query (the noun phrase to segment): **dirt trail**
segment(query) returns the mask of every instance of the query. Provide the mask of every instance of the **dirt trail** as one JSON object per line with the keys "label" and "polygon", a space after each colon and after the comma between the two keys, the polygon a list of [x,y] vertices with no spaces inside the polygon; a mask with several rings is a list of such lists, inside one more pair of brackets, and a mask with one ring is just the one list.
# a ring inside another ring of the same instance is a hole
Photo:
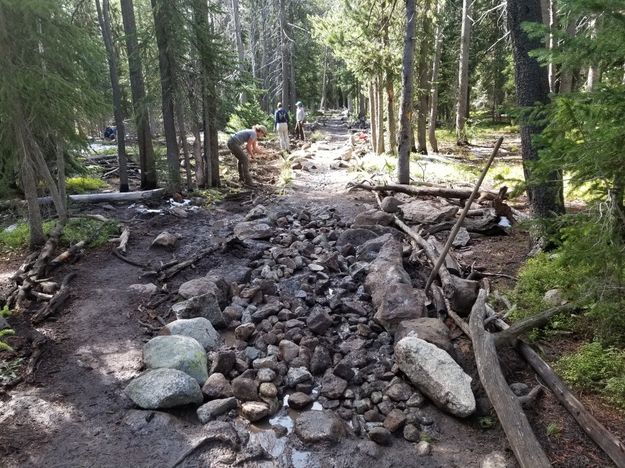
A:
{"label": "dirt trail", "polygon": [[[74,298],[56,321],[48,321],[41,330],[49,339],[33,385],[22,384],[10,392],[9,397],[0,403],[0,467],[40,467],[111,466],[153,467],[170,466],[188,448],[205,434],[204,427],[198,423],[193,410],[178,410],[168,413],[136,410],[122,392],[126,383],[140,372],[142,344],[152,336],[137,321],[143,317],[137,309],[149,299],[128,289],[129,284],[146,282],[139,277],[139,269],[115,259],[106,248],[89,254],[77,264],[78,277],[74,286]],[[210,444],[188,458],[182,466],[226,466],[238,459],[239,466],[361,467],[477,467],[487,453],[506,450],[505,437],[499,429],[481,430],[476,417],[464,421],[448,416],[428,404],[422,411],[435,422],[431,455],[417,458],[414,444],[396,436],[391,447],[363,445],[363,439],[350,435],[333,447],[303,446],[293,433],[281,438],[266,424],[249,428],[240,422],[236,424],[241,433],[250,433],[250,441],[235,458],[227,444]],[[354,175],[344,170],[330,170],[329,166],[336,156],[338,148],[348,144],[348,131],[340,122],[330,120],[326,129],[329,140],[315,145],[314,170],[298,171],[292,187],[284,196],[266,198],[262,203],[271,210],[335,208],[345,222],[349,224],[355,215],[374,203],[370,195],[364,193],[348,194],[343,187]],[[134,221],[128,256],[141,261],[160,259],[167,262],[172,255],[148,249],[150,242],[157,234],[166,229],[181,236],[179,255],[199,250],[225,235],[250,207],[227,201],[213,210],[202,210],[186,219],[179,219],[169,215]],[[250,255],[233,252],[213,255],[199,263],[196,270],[188,269],[167,286],[174,292],[181,282],[204,274],[213,267],[247,265]],[[116,213],[126,221],[137,216],[133,207],[123,207]],[[292,421],[287,413],[280,413],[277,422],[288,428]],[[259,446],[265,449],[254,455]]]}

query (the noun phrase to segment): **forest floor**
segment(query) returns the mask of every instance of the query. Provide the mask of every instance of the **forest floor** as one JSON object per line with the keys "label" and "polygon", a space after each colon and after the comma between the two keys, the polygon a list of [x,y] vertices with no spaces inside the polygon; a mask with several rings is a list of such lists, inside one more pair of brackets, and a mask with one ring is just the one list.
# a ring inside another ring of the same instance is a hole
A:
{"label": "forest floor", "polygon": [[[30,381],[0,391],[0,467],[132,466],[137,467],[171,466],[194,442],[209,436],[214,440],[188,456],[180,466],[339,467],[479,467],[488,455],[498,451],[515,467],[504,433],[484,400],[484,393],[479,385],[469,340],[452,327],[453,345],[461,365],[472,378],[478,402],[478,413],[466,419],[453,418],[427,402],[420,410],[423,418],[430,421],[422,439],[431,442],[430,455],[415,456],[415,444],[395,435],[390,446],[376,445],[348,430],[336,445],[303,444],[292,430],[295,412],[284,408],[267,422],[252,425],[237,417],[232,423],[242,443],[240,448],[224,434],[206,436],[209,429],[198,422],[194,408],[160,411],[138,411],[122,390],[142,370],[142,345],[156,334],[160,325],[155,316],[167,317],[179,285],[215,269],[234,270],[248,266],[268,246],[258,243],[248,248],[214,252],[158,287],[165,301],[153,310],[147,309],[150,297],[128,286],[149,281],[140,276],[141,270],[112,256],[110,245],[89,252],[75,264],[60,268],[56,275],[61,278],[70,269],[79,273],[72,286],[73,295],[62,312],[37,328],[47,338],[41,359]],[[296,169],[273,151],[252,163],[252,172],[261,185],[252,192],[242,191],[211,207],[198,207],[182,219],[164,211],[149,213],[138,205],[120,204],[106,208],[92,207],[87,211],[123,221],[131,230],[128,257],[141,264],[187,257],[227,238],[250,209],[262,203],[271,212],[309,213],[313,218],[335,216],[349,227],[357,214],[376,206],[374,196],[365,192],[347,192],[346,184],[362,177],[362,171],[336,166],[336,159],[349,143],[350,132],[340,120],[329,120],[321,131],[325,139],[312,145],[313,156]],[[554,466],[565,467],[612,466],[607,459],[583,433],[572,418],[547,390],[526,414]],[[460,254],[460,263],[514,276],[527,255],[527,235],[516,228],[507,236],[476,237]],[[28,313],[8,318],[17,335],[9,340],[17,353],[0,355],[0,360],[17,357],[27,361],[33,334]],[[526,364],[511,350],[502,357],[502,368],[508,382],[536,383],[536,378]],[[622,424],[609,409],[587,400],[601,421],[621,437],[625,431]],[[175,253],[149,248],[153,239],[164,230],[180,237]],[[0,281],[6,282],[12,271],[19,266],[16,258],[0,266]],[[471,157],[477,161],[486,157],[489,151],[476,151]],[[510,279],[492,282],[499,288],[510,287]],[[232,332],[223,332],[226,346],[233,344]],[[161,211],[162,204],[149,207]]]}

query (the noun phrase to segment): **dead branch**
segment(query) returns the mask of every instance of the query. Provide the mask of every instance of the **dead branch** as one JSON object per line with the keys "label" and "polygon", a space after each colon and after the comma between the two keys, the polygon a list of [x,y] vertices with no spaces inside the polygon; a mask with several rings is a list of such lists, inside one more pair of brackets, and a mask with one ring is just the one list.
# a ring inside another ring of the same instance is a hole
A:
{"label": "dead branch", "polygon": [[204,257],[208,255],[217,250],[218,246],[212,246],[201,251],[193,256],[189,259],[176,264],[164,270],[160,271],[159,279],[162,281],[171,278],[184,269],[192,265]]}
{"label": "dead branch", "polygon": [[573,305],[569,304],[564,305],[548,309],[536,315],[515,323],[508,328],[495,334],[494,338],[496,346],[509,345],[514,345],[520,336],[521,335],[533,329],[542,327],[547,324],[552,317],[557,314],[566,312],[569,313],[576,309]]}
{"label": "dead branch", "polygon": [[[614,435],[607,430],[583,405],[575,396],[568,387],[557,375],[549,365],[525,342],[520,339],[517,343],[517,348],[520,353],[536,372],[558,400],[576,420],[582,429],[610,458],[618,467],[625,467],[625,445]],[[503,320],[497,319],[493,323],[502,330],[510,328]]]}
{"label": "dead branch", "polygon": [[486,314],[485,301],[487,292],[481,289],[470,315],[470,336],[472,340],[477,367],[481,382],[492,404],[517,460],[522,468],[531,468],[550,467],[551,465],[543,450],[535,436],[518,400],[511,391],[502,373],[493,337],[490,333],[486,331],[483,324]]}
{"label": "dead branch", "polygon": [[446,243],[427,281],[424,289],[427,292],[433,281],[436,277],[439,269],[444,261],[447,254],[471,206],[478,193],[480,187],[491,165],[494,160],[503,141],[503,137],[500,137],[497,141],[491,155],[481,173],[479,178],[468,199],[462,212],[451,231]]}
{"label": "dead branch", "polygon": [[69,284],[71,281],[77,274],[76,272],[72,272],[64,277],[59,290],[44,308],[32,317],[32,321],[34,324],[39,323],[55,313],[60,306],[69,298],[70,292]]}
{"label": "dead branch", "polygon": [[130,234],[130,229],[128,226],[124,226],[124,227],[119,239],[119,245],[117,249],[120,253],[124,255],[126,254],[126,250],[127,244],[129,240]]}
{"label": "dead branch", "polygon": [[[472,192],[471,190],[455,189],[444,187],[416,187],[408,185],[394,184],[376,186],[367,184],[354,184],[349,189],[350,191],[360,189],[369,191],[384,192],[390,192],[403,193],[414,196],[437,196],[445,198],[452,198],[463,200],[469,199]],[[480,194],[488,194],[493,197],[497,195],[496,193],[485,191],[480,192]]]}
{"label": "dead branch", "polygon": [[129,259],[121,254],[117,249],[112,249],[112,254],[122,261],[129,264],[143,269],[147,269],[148,267],[147,266]]}
{"label": "dead branch", "polygon": [[50,267],[57,267],[62,263],[72,258],[79,253],[86,243],[86,241],[82,240],[77,243],[64,252],[59,255],[53,259],[50,263]]}
{"label": "dead branch", "polygon": [[531,409],[542,392],[543,388],[541,385],[536,385],[528,394],[520,397],[518,397],[519,402],[522,408],[527,409]]}

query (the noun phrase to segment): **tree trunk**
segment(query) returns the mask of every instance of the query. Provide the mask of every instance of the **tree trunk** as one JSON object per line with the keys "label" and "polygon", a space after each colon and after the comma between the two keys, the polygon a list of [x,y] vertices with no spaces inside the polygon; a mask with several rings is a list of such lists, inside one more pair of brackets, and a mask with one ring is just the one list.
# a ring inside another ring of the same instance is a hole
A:
{"label": "tree trunk", "polygon": [[210,86],[210,99],[208,105],[208,156],[208,160],[210,167],[210,177],[211,187],[220,187],[219,155],[217,119],[217,107],[216,103],[217,99],[215,86]]}
{"label": "tree trunk", "polygon": [[286,34],[286,8],[285,4],[286,0],[279,0],[279,22],[280,26],[279,30],[280,38],[281,63],[282,81],[282,102],[285,107],[288,106],[289,100],[289,84],[290,74],[289,69],[288,44]]}
{"label": "tree trunk", "polygon": [[417,136],[417,152],[421,154],[427,154],[427,124],[428,102],[428,92],[430,88],[428,68],[428,61],[431,45],[430,41],[431,31],[431,19],[428,17],[430,8],[430,0],[426,0],[423,5],[422,22],[422,27],[423,33],[419,52],[418,75],[419,88],[418,97]]}
{"label": "tree trunk", "polygon": [[397,178],[399,184],[410,184],[410,160],[412,125],[412,104],[413,82],[414,44],[415,39],[416,19],[416,13],[415,0],[405,0],[406,14],[406,27],[402,67],[402,89],[399,120],[400,124],[399,139],[398,171]]}
{"label": "tree trunk", "polygon": [[395,117],[395,94],[392,76],[390,78],[387,74],[386,88],[387,100],[388,126],[389,132],[389,152],[394,155],[397,154],[397,133]]}
{"label": "tree trunk", "polygon": [[30,152],[24,129],[25,122],[15,123],[15,134],[18,135],[20,148],[17,148],[21,154],[20,171],[21,181],[27,203],[28,210],[29,232],[29,245],[32,250],[44,244],[46,240],[43,229],[43,224],[37,194],[37,183],[33,163],[30,157]]}
{"label": "tree trunk", "polygon": [[428,138],[433,152],[438,154],[438,145],[436,135],[436,123],[438,115],[438,84],[443,38],[443,29],[442,25],[445,0],[439,0],[437,6],[437,11],[436,15],[437,23],[435,37],[435,52],[432,69],[429,125]]}
{"label": "tree trunk", "polygon": [[155,32],[159,54],[159,65],[162,94],[162,108],[168,167],[168,191],[172,193],[180,191],[180,165],[174,117],[174,97],[175,93],[174,84],[175,65],[172,61],[174,56],[171,52],[172,42],[170,19],[175,13],[167,0],[151,0],[155,26]]}
{"label": "tree trunk", "polygon": [[96,5],[98,17],[103,39],[107,53],[109,67],[109,71],[113,97],[113,105],[116,128],[116,136],[118,151],[119,171],[120,181],[119,192],[125,192],[129,191],[127,168],[127,157],[125,145],[125,127],[123,118],[122,103],[122,97],[117,65],[117,58],[115,53],[110,25],[110,17],[109,0],[103,0],[101,7],[100,0],[96,0]]}
{"label": "tree trunk", "polygon": [[182,97],[179,95],[174,102],[175,106],[176,118],[178,126],[178,134],[183,153],[183,157],[185,166],[186,184],[188,192],[193,190],[193,184],[191,174],[189,148],[187,140],[184,110],[182,103]]}
{"label": "tree trunk", "polygon": [[326,87],[327,80],[328,56],[328,46],[326,46],[324,53],[324,60],[322,80],[321,100],[320,103],[319,110],[324,111],[325,109],[327,86]]}
{"label": "tree trunk", "polygon": [[471,38],[471,18],[473,6],[473,0],[463,0],[460,52],[459,62],[458,89],[456,120],[456,134],[457,144],[462,145],[468,144],[465,126],[468,112],[468,95],[469,91],[468,87],[469,69],[469,54]]}
{"label": "tree trunk", "polygon": [[376,79],[376,84],[375,88],[377,101],[376,107],[377,115],[377,123],[378,127],[377,134],[378,136],[376,154],[383,154],[385,151],[385,140],[384,117],[384,106],[383,104],[384,98],[382,78],[383,77],[379,76]]}
{"label": "tree trunk", "polygon": [[155,189],[158,185],[158,179],[155,164],[155,160],[150,123],[149,111],[146,102],[146,97],[139,46],[137,36],[133,0],[121,0],[121,6],[127,51],[130,80],[139,151],[139,162],[141,173],[141,190]]}
{"label": "tree trunk", "polygon": [[65,157],[63,147],[61,143],[57,141],[55,145],[56,153],[57,179],[59,197],[62,201],[62,211],[57,213],[60,221],[63,225],[68,221],[67,204],[66,182],[65,177],[66,177],[65,170]]}
{"label": "tree trunk", "polygon": [[376,110],[377,100],[375,96],[375,89],[374,80],[372,79],[369,85],[369,93],[370,115],[370,121],[371,137],[372,151],[376,153],[377,147],[377,140],[378,136],[377,129],[377,112]]}
{"label": "tree trunk", "polygon": [[[238,57],[238,68],[239,80],[243,79],[245,65],[244,60],[244,50],[243,45],[239,11],[239,0],[231,0],[232,11],[232,15],[235,39]],[[246,103],[247,99],[245,91],[241,91],[239,95],[239,100],[240,104]]]}
{"label": "tree trunk", "polygon": [[[564,94],[572,92],[573,88],[573,69],[565,68],[561,69],[560,78],[560,82],[559,93]],[[566,29],[566,33],[567,37],[573,38],[576,34],[577,24],[577,18],[571,15],[568,19],[568,23]]]}
{"label": "tree trunk", "polygon": [[[537,60],[529,55],[530,51],[540,48],[540,41],[529,37],[520,24],[524,22],[541,22],[540,0],[508,0],[507,6],[508,16],[508,26],[512,40],[515,63],[515,71],[517,98],[519,106],[524,107],[547,103],[549,90],[547,76],[547,69],[539,64]],[[521,133],[521,148],[528,196],[532,213],[538,217],[547,217],[564,212],[562,181],[561,171],[555,171],[547,177],[547,182],[536,182],[532,176],[531,165],[538,160],[538,151],[533,142],[533,137],[541,133],[543,127],[533,122],[522,121],[520,129]]]}
{"label": "tree trunk", "polygon": [[[599,80],[599,74],[598,65],[596,62],[592,62],[587,71],[586,91],[590,92],[594,91],[595,87]],[[593,40],[596,38],[597,30],[597,19],[594,15],[589,21],[590,38]]]}

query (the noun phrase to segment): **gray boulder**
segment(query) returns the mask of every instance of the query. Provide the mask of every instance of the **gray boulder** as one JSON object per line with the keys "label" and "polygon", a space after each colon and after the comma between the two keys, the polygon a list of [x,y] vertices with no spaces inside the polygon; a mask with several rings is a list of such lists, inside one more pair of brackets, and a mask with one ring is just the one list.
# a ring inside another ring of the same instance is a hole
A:
{"label": "gray boulder", "polygon": [[166,231],[164,231],[157,236],[152,242],[151,247],[157,247],[164,248],[170,250],[174,249],[178,240],[177,236]]}
{"label": "gray boulder", "polygon": [[445,324],[440,319],[425,317],[416,319],[403,321],[397,326],[395,334],[395,343],[408,336],[414,336],[424,340],[437,346],[453,356],[454,352],[449,335],[449,330]]}
{"label": "gray boulder", "polygon": [[198,318],[186,319],[178,319],[168,324],[163,328],[171,335],[178,335],[190,337],[196,340],[207,350],[212,350],[218,347],[222,342],[220,335],[215,329],[209,320],[203,317],[196,317]]}
{"label": "gray boulder", "polygon": [[237,403],[236,398],[232,397],[227,398],[212,400],[199,407],[196,412],[199,420],[204,424],[229,411],[237,408]]}
{"label": "gray boulder", "polygon": [[476,405],[475,399],[471,389],[471,379],[453,359],[444,351],[436,346],[416,337],[409,336],[399,341],[395,346],[395,360],[401,371],[405,373],[414,385],[425,394],[439,407],[454,415],[461,417],[469,416],[475,411]]}
{"label": "gray boulder", "polygon": [[207,358],[205,350],[197,340],[186,336],[174,335],[170,336],[158,336],[153,338],[143,346],[143,358],[145,366],[150,369],[166,368],[179,370],[186,373],[195,379],[201,385],[208,379],[207,364]]}
{"label": "gray boulder", "polygon": [[431,224],[438,223],[445,220],[453,219],[458,211],[459,207],[434,199],[427,200],[414,200],[404,204],[400,207],[404,220],[410,224]]}
{"label": "gray boulder", "polygon": [[379,236],[374,232],[368,229],[360,228],[354,228],[343,231],[338,237],[336,245],[339,247],[350,244],[356,247],[364,243],[369,240],[370,240],[375,238]]}
{"label": "gray boulder", "polygon": [[223,374],[219,373],[212,373],[208,378],[202,388],[202,392],[210,399],[221,399],[233,396],[233,392],[230,383]]}
{"label": "gray boulder", "polygon": [[273,236],[274,230],[269,224],[255,221],[245,221],[237,224],[234,229],[234,234],[238,239],[243,240],[252,239],[257,240],[268,239]]}
{"label": "gray boulder", "polygon": [[203,295],[194,297],[181,302],[177,303],[172,306],[172,310],[178,319],[186,319],[199,317],[203,317],[210,321],[213,326],[217,328],[222,328],[228,325],[219,305],[218,298],[212,293],[208,293]]}
{"label": "gray boulder", "polygon": [[203,400],[202,393],[197,381],[184,372],[176,369],[162,368],[147,371],[131,381],[124,390],[125,394],[136,404],[143,409],[162,409],[171,408],[188,404],[200,404]]}
{"label": "gray boulder", "polygon": [[333,445],[340,441],[345,435],[345,428],[344,424],[332,411],[307,411],[300,414],[295,421],[295,432],[302,442],[310,444],[329,444]]}
{"label": "gray boulder", "polygon": [[188,281],[184,283],[179,287],[178,294],[185,299],[189,299],[193,297],[200,296],[205,294],[212,293],[217,298],[220,303],[225,300],[228,291],[223,291],[211,278],[205,277],[200,277]]}
{"label": "gray boulder", "polygon": [[363,226],[377,225],[388,226],[392,224],[394,220],[394,218],[391,214],[375,209],[367,211],[356,216],[355,220],[352,226],[354,227]]}

